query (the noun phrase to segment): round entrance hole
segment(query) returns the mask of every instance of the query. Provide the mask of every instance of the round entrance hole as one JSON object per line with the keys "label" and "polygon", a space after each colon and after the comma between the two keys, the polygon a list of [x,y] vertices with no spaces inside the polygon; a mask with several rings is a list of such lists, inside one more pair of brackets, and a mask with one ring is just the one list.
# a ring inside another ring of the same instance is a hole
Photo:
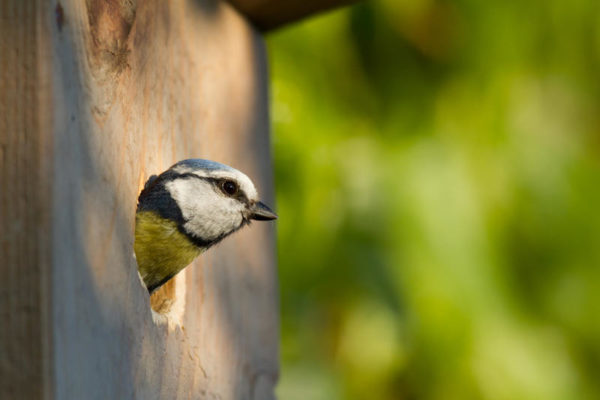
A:
{"label": "round entrance hole", "polygon": [[160,314],[168,314],[176,300],[176,293],[177,279],[171,279],[166,283],[158,289],[151,294],[150,299],[150,304],[152,309],[156,312]]}
{"label": "round entrance hole", "polygon": [[163,317],[162,322],[168,322],[169,326],[181,326],[183,322],[183,317],[185,312],[186,300],[186,274],[182,272],[170,280],[154,292],[150,297],[150,305],[153,312],[158,316]]}

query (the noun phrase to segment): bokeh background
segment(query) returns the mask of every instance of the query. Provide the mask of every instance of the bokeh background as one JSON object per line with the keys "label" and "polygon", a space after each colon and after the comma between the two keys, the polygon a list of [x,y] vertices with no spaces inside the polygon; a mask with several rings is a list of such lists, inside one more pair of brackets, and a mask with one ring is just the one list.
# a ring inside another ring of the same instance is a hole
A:
{"label": "bokeh background", "polygon": [[278,391],[280,400],[393,399],[600,399],[600,2],[596,0],[454,0],[373,0],[317,17],[267,36],[271,64],[273,136],[279,218],[278,227],[282,328],[282,373]]}

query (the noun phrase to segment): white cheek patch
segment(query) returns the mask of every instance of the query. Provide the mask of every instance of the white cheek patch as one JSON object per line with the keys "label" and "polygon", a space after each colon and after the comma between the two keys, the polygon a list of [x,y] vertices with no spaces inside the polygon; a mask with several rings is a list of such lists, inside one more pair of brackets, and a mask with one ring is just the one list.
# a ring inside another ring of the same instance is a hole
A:
{"label": "white cheek patch", "polygon": [[226,197],[219,192],[212,183],[192,177],[176,179],[166,184],[167,189],[180,208],[186,222],[183,227],[190,233],[203,240],[210,241],[215,239],[222,235],[230,233],[239,227],[243,221],[242,213],[245,206],[233,198]]}

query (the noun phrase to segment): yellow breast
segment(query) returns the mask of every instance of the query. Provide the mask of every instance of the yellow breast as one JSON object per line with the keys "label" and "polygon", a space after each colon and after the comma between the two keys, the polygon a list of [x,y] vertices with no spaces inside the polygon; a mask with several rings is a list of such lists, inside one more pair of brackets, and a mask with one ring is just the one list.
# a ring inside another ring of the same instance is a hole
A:
{"label": "yellow breast", "polygon": [[164,283],[192,262],[203,250],[192,243],[184,234],[179,231],[175,222],[161,217],[156,213],[151,211],[141,211],[136,214],[135,241],[134,248],[140,273],[146,285],[150,291]]}

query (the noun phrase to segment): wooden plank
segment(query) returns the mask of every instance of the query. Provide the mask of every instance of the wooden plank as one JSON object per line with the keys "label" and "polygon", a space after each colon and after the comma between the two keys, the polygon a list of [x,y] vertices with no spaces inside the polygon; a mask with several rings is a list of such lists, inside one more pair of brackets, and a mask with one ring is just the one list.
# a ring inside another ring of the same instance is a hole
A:
{"label": "wooden plank", "polygon": [[44,67],[47,63],[47,27],[40,17],[40,3],[35,1],[5,0],[0,5],[0,235],[0,272],[2,279],[0,290],[0,399],[34,399],[43,397],[50,392],[49,381],[50,348],[48,344],[49,332],[50,297],[47,288],[49,281],[47,273],[50,255],[48,193],[48,166],[52,152],[49,139],[51,120],[47,107],[49,96],[47,77]]}
{"label": "wooden plank", "polygon": [[288,0],[284,1],[278,0],[228,0],[233,5],[250,19],[254,23],[256,27],[262,31],[268,31],[299,20],[315,13],[326,11],[335,8],[355,3],[359,0]]}
{"label": "wooden plank", "polygon": [[[271,399],[278,374],[278,310],[273,226],[253,223],[201,257],[176,278],[165,298],[171,302],[165,315],[152,312],[148,295],[139,278],[132,250],[136,198],[146,178],[187,157],[209,158],[237,167],[252,177],[263,197],[272,202],[272,175],[269,149],[266,56],[262,37],[227,3],[190,0],[151,0],[143,2],[124,0],[64,0],[36,3],[36,21],[18,28],[38,32],[38,44],[24,52],[27,43],[12,44],[13,60],[2,57],[2,81],[1,114],[19,113],[2,126],[2,215],[15,232],[2,237],[2,255],[11,261],[2,267],[11,284],[2,293],[3,337],[19,346],[0,358],[10,368],[30,368],[28,392],[19,392],[2,380],[0,399],[6,393],[28,394],[6,398],[116,399]],[[10,82],[21,67],[29,80],[21,86]],[[39,95],[43,76],[52,84]],[[3,34],[8,10],[2,2]],[[17,356],[27,340],[32,348]],[[24,12],[31,12],[30,2],[22,2]],[[48,107],[48,118],[41,111]]]}

